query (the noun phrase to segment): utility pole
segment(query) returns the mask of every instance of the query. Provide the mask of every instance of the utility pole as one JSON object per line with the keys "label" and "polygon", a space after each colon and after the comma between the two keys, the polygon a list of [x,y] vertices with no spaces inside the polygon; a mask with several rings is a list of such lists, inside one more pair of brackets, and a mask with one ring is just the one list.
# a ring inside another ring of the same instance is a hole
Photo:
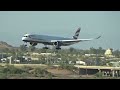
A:
{"label": "utility pole", "polygon": [[3,52],[2,54],[2,59],[3,57]]}
{"label": "utility pole", "polygon": [[99,64],[98,57],[98,50],[96,50],[96,66],[100,65]]}
{"label": "utility pole", "polygon": [[87,73],[87,63],[86,66],[86,78],[88,74]]}
{"label": "utility pole", "polygon": [[[2,54],[2,60],[3,58],[3,52]],[[2,62],[3,64],[3,61]]]}
{"label": "utility pole", "polygon": [[9,60],[9,64],[11,64],[11,62],[12,56],[6,58]]}

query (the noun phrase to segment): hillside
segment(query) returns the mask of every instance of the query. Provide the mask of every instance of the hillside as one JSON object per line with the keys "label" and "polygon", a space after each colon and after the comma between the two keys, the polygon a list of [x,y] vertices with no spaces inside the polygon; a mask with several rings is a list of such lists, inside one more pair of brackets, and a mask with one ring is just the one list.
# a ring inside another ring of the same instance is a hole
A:
{"label": "hillside", "polygon": [[0,41],[0,49],[10,49],[14,48],[14,47],[6,43],[7,42]]}

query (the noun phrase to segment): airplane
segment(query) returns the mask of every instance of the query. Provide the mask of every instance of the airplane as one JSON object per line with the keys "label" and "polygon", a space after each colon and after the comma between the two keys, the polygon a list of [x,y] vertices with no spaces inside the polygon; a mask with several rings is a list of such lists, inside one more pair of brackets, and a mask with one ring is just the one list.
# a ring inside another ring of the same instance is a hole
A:
{"label": "airplane", "polygon": [[56,49],[61,49],[61,46],[67,46],[72,45],[76,43],[86,41],[90,41],[96,39],[98,39],[102,36],[98,36],[97,38],[83,39],[78,39],[79,34],[81,30],[81,28],[78,28],[73,37],[72,38],[68,38],[55,36],[42,35],[32,34],[25,34],[22,38],[22,42],[23,40],[26,44],[25,46],[27,46],[27,41],[28,43],[29,41],[30,45],[35,46],[39,43],[44,44],[45,47],[42,48],[47,49],[48,49],[47,45],[51,45],[55,46]]}

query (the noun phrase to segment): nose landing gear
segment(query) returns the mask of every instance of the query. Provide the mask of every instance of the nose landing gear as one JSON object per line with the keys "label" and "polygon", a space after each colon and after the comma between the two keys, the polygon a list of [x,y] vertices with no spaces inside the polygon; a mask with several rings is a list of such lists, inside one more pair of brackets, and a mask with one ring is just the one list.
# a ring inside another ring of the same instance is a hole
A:
{"label": "nose landing gear", "polygon": [[46,44],[45,46],[44,44],[45,48],[44,46],[43,49],[49,49]]}
{"label": "nose landing gear", "polygon": [[24,42],[24,46],[27,47],[27,42]]}

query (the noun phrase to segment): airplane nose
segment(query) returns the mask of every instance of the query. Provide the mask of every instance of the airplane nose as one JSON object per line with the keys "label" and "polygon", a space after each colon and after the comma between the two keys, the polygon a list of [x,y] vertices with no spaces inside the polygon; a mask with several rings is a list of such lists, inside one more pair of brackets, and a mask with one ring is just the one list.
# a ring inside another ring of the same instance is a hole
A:
{"label": "airplane nose", "polygon": [[25,40],[25,37],[22,37],[22,41]]}

